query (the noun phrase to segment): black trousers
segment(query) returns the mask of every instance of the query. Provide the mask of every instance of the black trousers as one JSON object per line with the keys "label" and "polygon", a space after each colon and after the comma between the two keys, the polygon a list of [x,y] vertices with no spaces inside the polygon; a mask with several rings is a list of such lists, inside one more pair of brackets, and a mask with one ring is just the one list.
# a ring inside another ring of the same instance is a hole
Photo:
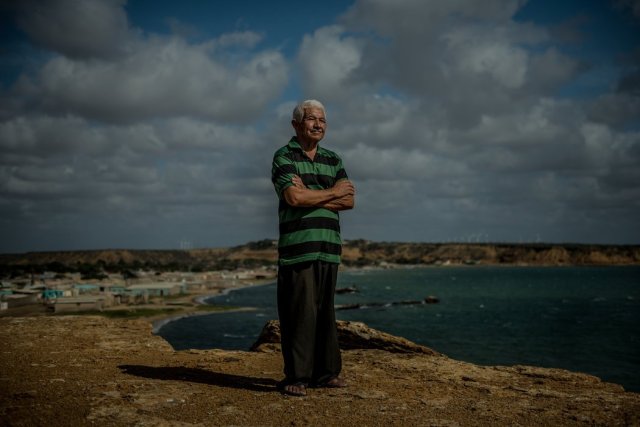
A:
{"label": "black trousers", "polygon": [[338,343],[335,317],[334,300],[338,268],[338,264],[317,261],[289,266],[281,266],[278,271],[277,295],[278,313],[280,322],[282,351],[284,362],[285,382],[290,383],[301,382],[306,383],[321,383],[340,373],[342,362]]}

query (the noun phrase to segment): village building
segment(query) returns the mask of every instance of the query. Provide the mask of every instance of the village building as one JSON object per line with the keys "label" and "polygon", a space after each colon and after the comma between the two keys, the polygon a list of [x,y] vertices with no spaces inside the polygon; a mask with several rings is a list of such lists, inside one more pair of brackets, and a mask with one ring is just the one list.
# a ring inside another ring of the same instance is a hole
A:
{"label": "village building", "polygon": [[176,282],[171,283],[159,282],[155,283],[148,283],[131,285],[126,288],[126,292],[134,296],[142,295],[153,296],[172,296],[186,293],[186,286],[184,283]]}
{"label": "village building", "polygon": [[105,298],[102,296],[87,296],[85,297],[65,297],[56,299],[53,305],[54,313],[88,311],[102,311],[105,306]]}
{"label": "village building", "polygon": [[10,294],[6,295],[2,295],[1,300],[7,304],[2,304],[5,309],[23,306],[33,304],[38,304],[40,296],[40,291],[15,290]]}

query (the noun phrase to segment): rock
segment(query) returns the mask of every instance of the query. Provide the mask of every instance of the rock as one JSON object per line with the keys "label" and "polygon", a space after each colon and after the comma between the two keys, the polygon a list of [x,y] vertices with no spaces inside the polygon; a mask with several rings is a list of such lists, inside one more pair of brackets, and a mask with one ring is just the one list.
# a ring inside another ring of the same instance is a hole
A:
{"label": "rock", "polygon": [[403,305],[418,305],[425,304],[425,301],[415,300],[402,300],[404,301],[388,302],[383,302],[359,303],[340,305],[335,306],[336,310],[344,310],[363,309],[376,307],[380,307],[384,308],[392,306]]}
{"label": "rock", "polygon": [[[281,338],[279,321],[271,320],[264,325],[262,330],[258,338],[254,343],[250,349],[250,351],[264,351],[263,348],[268,344],[279,344]],[[270,350],[274,347],[269,346]]]}
{"label": "rock", "polygon": [[354,303],[356,304],[352,304],[338,305],[334,308],[337,310],[345,310],[360,309],[362,306],[362,304]]}
{"label": "rock", "polygon": [[361,390],[353,393],[353,395],[361,399],[371,399],[384,400],[388,398],[388,394],[382,391],[378,390]]}
{"label": "rock", "polygon": [[393,302],[392,305],[416,305],[423,304],[423,301],[413,300],[402,300],[404,301]]}
{"label": "rock", "polygon": [[[369,327],[365,324],[361,322],[341,321],[337,321],[338,337],[340,348],[344,350],[361,349],[374,349],[383,350],[395,353],[417,353],[433,355],[440,355],[439,353],[427,347],[416,344],[404,338],[395,336]],[[280,344],[280,330],[279,321],[271,320],[266,323],[260,335],[256,341],[251,347],[251,351],[264,352],[270,352],[274,351],[274,344]]]}

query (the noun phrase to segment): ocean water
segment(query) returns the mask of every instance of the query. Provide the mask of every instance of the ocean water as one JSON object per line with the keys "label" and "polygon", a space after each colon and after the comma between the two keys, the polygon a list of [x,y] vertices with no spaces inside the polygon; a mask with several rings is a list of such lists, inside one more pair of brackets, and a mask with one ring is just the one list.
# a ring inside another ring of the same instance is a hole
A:
{"label": "ocean water", "polygon": [[[337,310],[338,319],[364,322],[372,327],[430,347],[453,358],[483,365],[510,365],[521,364],[566,369],[593,374],[605,380],[623,385],[627,390],[640,392],[640,267],[431,267],[408,269],[347,271],[339,274],[338,287],[356,287],[357,293],[336,295],[336,304],[361,304],[359,309]],[[165,325],[157,332],[177,349],[198,348],[248,349],[257,337],[266,321],[277,318],[275,292],[275,284],[242,289],[210,299],[209,303],[255,308],[251,311],[214,314],[184,318]],[[438,304],[392,304],[400,301],[421,300],[432,294],[440,300]]]}

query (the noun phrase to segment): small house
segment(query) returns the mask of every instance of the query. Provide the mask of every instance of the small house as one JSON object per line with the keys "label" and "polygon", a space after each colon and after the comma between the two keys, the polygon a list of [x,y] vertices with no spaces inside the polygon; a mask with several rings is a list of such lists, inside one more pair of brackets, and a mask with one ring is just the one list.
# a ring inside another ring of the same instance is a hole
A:
{"label": "small house", "polygon": [[63,290],[55,289],[45,289],[42,293],[42,298],[45,300],[60,298],[64,296],[64,292]]}
{"label": "small house", "polygon": [[17,293],[17,292],[10,295],[4,295],[0,298],[6,303],[7,308],[11,308],[28,305],[37,304],[38,302],[38,294],[34,293]]}
{"label": "small house", "polygon": [[104,306],[104,297],[100,296],[88,296],[84,297],[65,297],[56,299],[54,305],[53,305],[55,313],[68,312],[91,311],[102,311]]}
{"label": "small house", "polygon": [[78,292],[76,293],[81,294],[96,293],[99,291],[100,287],[99,285],[91,284],[76,284],[72,287]]}
{"label": "small house", "polygon": [[186,285],[180,282],[168,283],[159,282],[157,283],[150,283],[130,285],[127,289],[128,292],[133,295],[164,296],[168,296],[179,295],[186,292]]}

